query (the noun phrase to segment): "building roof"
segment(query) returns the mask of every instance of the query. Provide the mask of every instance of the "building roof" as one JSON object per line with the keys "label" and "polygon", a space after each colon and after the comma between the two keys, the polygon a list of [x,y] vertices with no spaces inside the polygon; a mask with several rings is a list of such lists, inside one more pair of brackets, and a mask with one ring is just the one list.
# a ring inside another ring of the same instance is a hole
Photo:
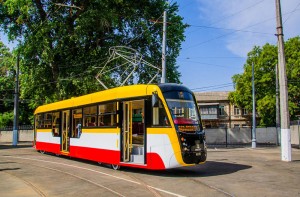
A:
{"label": "building roof", "polygon": [[199,102],[213,102],[228,101],[228,98],[230,91],[218,91],[213,92],[194,92],[196,99]]}

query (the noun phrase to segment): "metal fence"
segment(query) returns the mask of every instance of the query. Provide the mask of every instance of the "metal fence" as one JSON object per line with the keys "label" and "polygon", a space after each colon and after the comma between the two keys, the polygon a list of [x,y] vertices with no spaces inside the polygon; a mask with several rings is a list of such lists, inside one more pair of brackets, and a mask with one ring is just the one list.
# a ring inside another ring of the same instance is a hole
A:
{"label": "metal fence", "polygon": [[[33,125],[20,125],[18,128],[18,130],[33,130]],[[13,126],[8,126],[4,127],[2,127],[1,126],[0,131],[13,131]]]}
{"label": "metal fence", "polygon": [[300,125],[300,120],[294,120],[296,121],[292,121],[291,120],[290,125]]}

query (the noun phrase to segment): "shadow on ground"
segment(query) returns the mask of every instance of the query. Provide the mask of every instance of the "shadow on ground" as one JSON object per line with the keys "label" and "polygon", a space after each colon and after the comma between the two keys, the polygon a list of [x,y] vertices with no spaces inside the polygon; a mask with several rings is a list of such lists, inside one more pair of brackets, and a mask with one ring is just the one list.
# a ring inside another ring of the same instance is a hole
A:
{"label": "shadow on ground", "polygon": [[162,171],[153,171],[141,169],[122,167],[121,170],[124,171],[134,173],[139,173],[152,175],[157,176],[178,177],[206,177],[223,175],[235,173],[235,172],[252,168],[252,166],[233,163],[217,161],[208,161],[205,163],[206,164],[187,167],[176,168],[174,169],[170,169]]}
{"label": "shadow on ground", "polygon": [[1,143],[0,146],[0,150],[3,149],[11,149],[22,148],[26,148],[34,146],[32,144],[32,142],[25,142],[23,143],[18,143],[17,146],[13,146],[12,143]]}

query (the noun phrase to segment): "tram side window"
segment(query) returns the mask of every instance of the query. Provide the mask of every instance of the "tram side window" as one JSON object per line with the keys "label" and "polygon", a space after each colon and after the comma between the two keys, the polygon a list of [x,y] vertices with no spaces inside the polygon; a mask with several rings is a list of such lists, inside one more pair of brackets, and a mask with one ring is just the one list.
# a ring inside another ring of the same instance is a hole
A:
{"label": "tram side window", "polygon": [[111,103],[101,104],[98,107],[98,126],[116,126],[117,119],[116,106],[116,102]]}
{"label": "tram side window", "polygon": [[60,131],[59,133],[60,127],[60,112],[56,112],[52,113],[52,132],[53,136],[58,137],[60,136]]}
{"label": "tram side window", "polygon": [[49,129],[51,128],[51,124],[52,114],[50,113],[45,113],[37,115],[36,122],[36,127],[40,129]]}
{"label": "tram side window", "polygon": [[92,106],[88,107],[85,107],[83,110],[84,118],[83,122],[84,120],[84,127],[94,127],[98,124],[96,122],[97,120],[97,106]]}
{"label": "tram side window", "polygon": [[45,113],[44,116],[44,128],[49,129],[51,128],[52,118],[52,113]]}
{"label": "tram side window", "polygon": [[72,130],[71,137],[78,138],[79,138],[81,134],[82,124],[82,108],[78,108],[80,109],[76,109],[72,110]]}
{"label": "tram side window", "polygon": [[38,114],[37,116],[36,114],[35,124],[37,129],[38,127],[38,129],[42,128],[43,122],[43,118],[42,114]]}
{"label": "tram side window", "polygon": [[153,126],[170,126],[168,118],[164,107],[161,101],[162,100],[159,100],[159,104],[158,107],[153,107],[153,110],[152,113],[153,111],[152,115],[153,113],[152,122]]}

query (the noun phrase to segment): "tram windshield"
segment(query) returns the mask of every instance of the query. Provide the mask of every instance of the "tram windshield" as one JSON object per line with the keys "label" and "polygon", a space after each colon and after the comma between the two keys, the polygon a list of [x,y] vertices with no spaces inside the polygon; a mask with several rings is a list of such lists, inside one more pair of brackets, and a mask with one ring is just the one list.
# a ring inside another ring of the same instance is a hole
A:
{"label": "tram windshield", "polygon": [[187,92],[165,92],[164,95],[166,99],[168,107],[170,110],[174,123],[174,124],[178,126],[179,131],[184,132],[195,132],[200,130],[200,126],[199,128],[201,122],[200,117],[198,111],[197,105],[191,93]]}

